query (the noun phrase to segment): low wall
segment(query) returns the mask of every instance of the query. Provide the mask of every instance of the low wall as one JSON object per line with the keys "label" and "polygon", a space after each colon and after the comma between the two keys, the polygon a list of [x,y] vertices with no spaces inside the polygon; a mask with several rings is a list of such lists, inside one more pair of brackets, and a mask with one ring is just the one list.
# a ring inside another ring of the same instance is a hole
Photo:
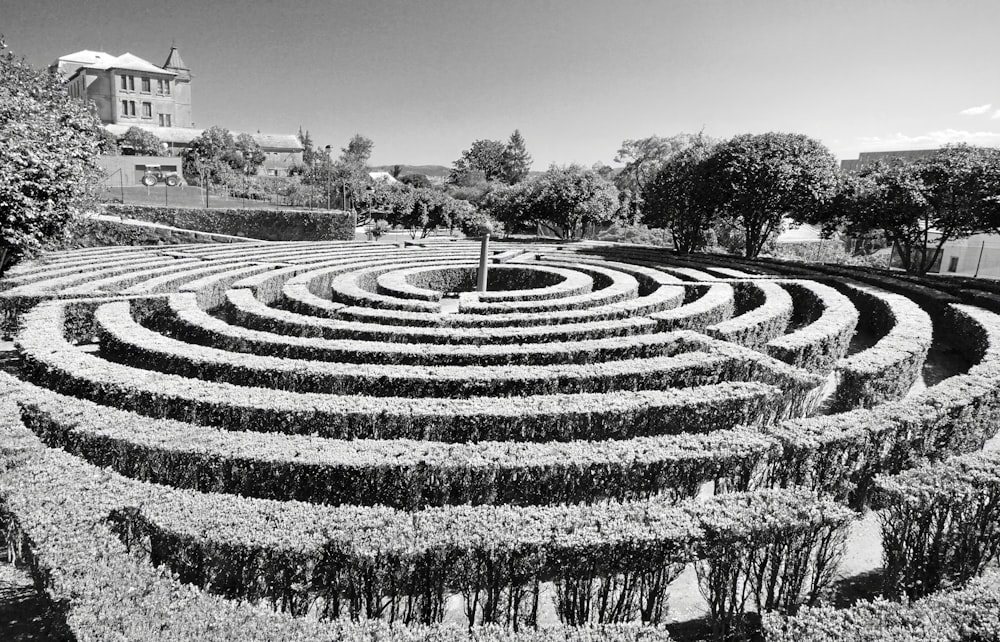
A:
{"label": "low wall", "polygon": [[108,204],[105,211],[109,215],[146,221],[183,229],[272,241],[304,241],[355,240],[356,217],[353,212],[322,210],[215,209],[206,209],[133,205]]}

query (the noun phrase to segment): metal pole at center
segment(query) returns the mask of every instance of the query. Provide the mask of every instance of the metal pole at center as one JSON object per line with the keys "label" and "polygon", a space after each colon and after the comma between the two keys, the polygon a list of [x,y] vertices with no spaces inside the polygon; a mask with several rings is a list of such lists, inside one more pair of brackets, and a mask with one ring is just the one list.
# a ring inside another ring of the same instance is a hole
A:
{"label": "metal pole at center", "polygon": [[488,265],[489,240],[490,236],[487,232],[482,239],[480,260],[477,285],[477,291],[484,292],[487,290]]}

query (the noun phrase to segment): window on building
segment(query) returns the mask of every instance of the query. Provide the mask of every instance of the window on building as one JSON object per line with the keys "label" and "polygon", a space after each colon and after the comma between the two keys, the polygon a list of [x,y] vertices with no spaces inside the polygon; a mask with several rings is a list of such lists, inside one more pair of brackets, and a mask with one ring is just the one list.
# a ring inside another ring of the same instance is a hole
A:
{"label": "window on building", "polygon": [[167,81],[164,81],[164,86],[165,92],[164,90],[165,95],[170,95],[171,93],[171,85],[169,80],[165,80]]}
{"label": "window on building", "polygon": [[149,102],[142,102],[142,117],[152,119],[152,104]]}
{"label": "window on building", "polygon": [[158,115],[159,127],[171,127],[171,114],[164,114],[162,113]]}
{"label": "window on building", "polygon": [[133,76],[128,76],[128,81],[129,87],[127,88],[131,91],[135,91],[135,77]]}
{"label": "window on building", "polygon": [[120,115],[123,116],[128,116],[128,101],[123,100],[121,103]]}
{"label": "window on building", "polygon": [[151,89],[151,80],[146,77],[141,77],[141,91],[145,93],[150,93]]}
{"label": "window on building", "polygon": [[127,76],[123,75],[121,77],[120,75],[121,85],[121,89],[123,90],[127,90]]}
{"label": "window on building", "polygon": [[959,260],[959,256],[952,256],[949,261],[948,272],[957,272],[957,269]]}
{"label": "window on building", "polygon": [[136,102],[134,101],[129,101],[129,115],[133,117],[137,116],[136,115]]}

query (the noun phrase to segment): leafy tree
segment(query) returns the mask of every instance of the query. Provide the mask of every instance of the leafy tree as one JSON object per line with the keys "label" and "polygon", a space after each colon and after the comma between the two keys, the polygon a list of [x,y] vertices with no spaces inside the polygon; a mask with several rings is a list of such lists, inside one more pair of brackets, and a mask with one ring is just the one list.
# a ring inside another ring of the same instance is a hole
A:
{"label": "leafy tree", "polygon": [[432,183],[426,175],[418,173],[411,173],[398,177],[398,181],[416,188],[428,188],[432,187]]}
{"label": "leafy tree", "polygon": [[935,154],[909,163],[901,161],[880,162],[863,167],[857,175],[844,177],[835,196],[808,220],[823,224],[826,232],[842,227],[850,236],[862,236],[881,231],[898,252],[905,270],[925,274],[934,264],[946,242],[976,233],[1000,231],[1000,150],[963,145],[945,147]]}
{"label": "leafy tree", "polygon": [[671,233],[676,251],[680,253],[687,253],[704,248],[707,243],[707,233],[715,221],[716,214],[710,203],[709,193],[712,187],[705,179],[706,160],[710,155],[715,143],[709,137],[699,134],[691,140],[691,145],[676,153],[663,164],[646,184],[642,196],[644,207],[643,221],[649,226],[669,229]]}
{"label": "leafy tree", "polygon": [[60,233],[68,222],[88,203],[88,186],[93,185],[101,174],[96,162],[101,125],[88,105],[67,95],[58,78],[46,72],[34,69],[7,49],[6,44],[0,36],[0,275],[12,263],[36,251]]}
{"label": "leafy tree", "polygon": [[120,151],[118,144],[118,138],[104,127],[100,127],[97,132],[98,150],[101,155],[118,155]]}
{"label": "leafy tree", "polygon": [[669,137],[652,136],[642,139],[625,139],[613,160],[618,163],[625,163],[624,167],[615,178],[615,184],[621,190],[627,189],[638,195],[642,193],[648,180],[652,178],[661,165],[673,155],[691,144],[691,134],[679,134]]}
{"label": "leafy tree", "polygon": [[492,220],[498,221],[509,231],[513,231],[529,222],[531,203],[535,193],[536,185],[536,180],[529,180],[515,185],[497,184],[485,194],[478,204],[478,209]]}
{"label": "leafy tree", "polygon": [[189,144],[182,155],[182,168],[185,179],[190,183],[200,184],[202,174],[210,184],[225,182],[242,163],[242,157],[238,154],[233,136],[228,129],[214,126],[204,131]]}
{"label": "leafy tree", "polygon": [[505,159],[507,147],[503,142],[483,139],[474,141],[470,149],[463,151],[461,157],[454,162],[448,179],[450,183],[458,184],[465,180],[470,173],[481,172],[485,181],[493,181],[504,177]]}
{"label": "leafy tree", "polygon": [[359,134],[355,134],[351,139],[346,147],[341,149],[342,153],[340,159],[344,164],[356,171],[366,171],[367,167],[374,145],[373,141]]}
{"label": "leafy tree", "polygon": [[787,216],[797,220],[806,220],[833,193],[836,183],[836,160],[822,143],[800,134],[768,133],[758,135],[744,134],[718,145],[705,161],[705,179],[711,187],[705,196],[716,213],[741,228],[745,237],[745,256],[757,257],[769,237],[779,229],[783,217]]}
{"label": "leafy tree", "polygon": [[516,184],[527,178],[530,170],[532,159],[526,148],[525,142],[518,129],[514,130],[505,148],[503,158],[503,180],[508,184]]}
{"label": "leafy tree", "polygon": [[618,190],[615,186],[592,171],[576,165],[564,167],[552,167],[538,178],[530,204],[530,215],[537,221],[559,227],[563,238],[575,238],[584,234],[590,225],[613,222],[618,220],[619,210]]}
{"label": "leafy tree", "polygon": [[314,143],[308,130],[304,132],[300,126],[297,136],[303,147],[302,162],[307,167],[312,167],[318,155],[322,155],[314,148]]}
{"label": "leafy tree", "polygon": [[591,170],[606,180],[613,181],[615,176],[615,172],[613,168],[599,161],[592,165]]}
{"label": "leafy tree", "polygon": [[266,159],[266,155],[251,134],[244,133],[240,133],[235,140],[235,148],[239,152],[240,160],[240,168],[243,172],[253,175],[257,173],[260,167]]}
{"label": "leafy tree", "polygon": [[156,135],[149,131],[137,126],[132,126],[119,138],[119,146],[123,149],[131,149],[135,155],[145,155],[156,156],[162,153],[161,140]]}

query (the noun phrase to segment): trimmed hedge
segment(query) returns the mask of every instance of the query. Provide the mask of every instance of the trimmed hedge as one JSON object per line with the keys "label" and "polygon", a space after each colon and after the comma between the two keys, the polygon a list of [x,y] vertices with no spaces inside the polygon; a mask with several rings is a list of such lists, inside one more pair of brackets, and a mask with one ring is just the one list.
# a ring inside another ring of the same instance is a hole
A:
{"label": "trimmed hedge", "polygon": [[701,431],[797,412],[812,401],[817,380],[760,355],[740,355],[733,347],[717,359],[730,364],[745,377],[786,385],[785,393],[779,397],[734,399],[727,403],[700,395],[698,390],[673,389],[599,394],[545,395],[499,399],[459,399],[338,396],[254,388],[251,396],[246,388],[148,371],[108,362],[83,352],[58,339],[62,307],[57,303],[41,305],[30,313],[30,321],[18,338],[25,376],[39,385],[117,407],[134,408],[147,415],[248,430],[320,435],[341,438],[420,438],[447,441],[470,441],[515,439],[531,441],[614,438],[690,430]]}
{"label": "trimmed hedge", "polygon": [[992,641],[1000,638],[1000,572],[992,571],[961,589],[939,593],[910,604],[882,600],[863,601],[845,609],[835,609],[830,607],[806,608],[793,617],[787,618],[777,615],[766,615],[763,619],[765,638],[768,642],[954,642]]}
{"label": "trimmed hedge", "polygon": [[[102,355],[123,363],[140,363],[145,368],[211,381],[224,381],[238,385],[330,394],[408,397],[428,397],[521,396],[558,393],[609,392],[620,390],[655,390],[670,387],[713,384],[727,379],[753,376],[753,372],[742,365],[737,355],[716,356],[709,344],[677,335],[674,349],[659,357],[577,365],[526,366],[415,366],[293,361],[278,358],[232,353],[214,348],[180,342],[142,327],[131,318],[128,302],[104,304],[95,313]],[[781,375],[770,380],[781,382]]]}
{"label": "trimmed hedge", "polygon": [[752,348],[761,348],[767,343],[783,334],[792,315],[793,309],[792,298],[782,287],[775,283],[749,281],[735,284],[737,309],[733,317],[706,327],[705,331],[710,336]]}
{"label": "trimmed hedge", "polygon": [[834,364],[845,355],[855,331],[859,313],[849,299],[832,288],[821,284],[802,281],[798,282],[782,282],[781,286],[792,293],[792,299],[802,301],[795,307],[811,309],[803,315],[807,319],[818,312],[818,316],[806,325],[766,343],[764,347],[766,353],[778,359],[813,372],[826,373],[833,369]]}
{"label": "trimmed hedge", "polygon": [[161,488],[125,480],[86,464],[74,456],[44,446],[18,422],[15,401],[17,389],[8,376],[0,372],[0,516],[7,528],[7,540],[19,559],[29,564],[35,581],[64,614],[72,633],[80,640],[126,639],[135,642],[164,642],[262,640],[285,642],[308,640],[320,642],[411,642],[432,637],[442,642],[585,642],[598,639],[610,642],[670,641],[665,631],[643,626],[612,626],[512,631],[497,626],[469,628],[455,625],[391,625],[381,620],[357,623],[341,620],[322,622],[228,600],[197,589],[150,565],[148,559],[130,554],[117,535],[110,531],[109,512],[140,504]]}
{"label": "trimmed hedge", "polygon": [[128,218],[138,219],[179,228],[273,241],[329,241],[334,240],[353,241],[355,237],[356,217],[353,212],[314,210],[272,210],[262,209],[190,208],[137,205],[107,204],[106,209],[108,214]]}
{"label": "trimmed hedge", "polygon": [[[23,421],[51,447],[57,447],[133,478],[181,488],[265,498],[333,504],[383,505],[409,509],[448,504],[541,504],[638,498],[661,494],[671,498],[692,497],[704,483],[723,478],[729,490],[748,489],[764,456],[775,449],[776,443],[752,429],[738,428],[702,434],[686,434],[595,442],[487,442],[460,444],[406,440],[330,440],[316,437],[261,433],[208,431],[201,425],[145,417],[24,384],[26,391],[20,402]],[[718,392],[752,392],[760,384],[724,384]]]}
{"label": "trimmed hedge", "polygon": [[[155,329],[174,337],[183,337],[186,342],[216,347],[226,351],[298,359],[368,364],[456,365],[538,365],[568,363],[580,364],[664,356],[672,353],[675,340],[673,333],[639,334],[598,339],[583,339],[575,342],[485,344],[481,345],[363,341],[356,339],[327,339],[274,334],[227,323],[206,313],[195,301],[192,295],[173,295],[156,317]],[[687,333],[687,341],[708,345],[692,333]]]}
{"label": "trimmed hedge", "polygon": [[847,291],[861,311],[862,316],[873,329],[881,329],[883,336],[871,347],[841,360],[836,365],[840,377],[832,405],[837,411],[858,407],[871,407],[883,402],[902,398],[920,375],[931,341],[933,327],[929,315],[910,300],[902,296],[866,286],[848,284]]}
{"label": "trimmed hedge", "polygon": [[[656,499],[571,506],[452,506],[405,513],[378,507],[325,507],[168,490],[134,508],[115,512],[113,519],[127,544],[149,551],[182,580],[231,598],[268,601],[296,613],[317,607],[329,617],[375,618],[408,596],[424,596],[413,620],[433,623],[439,616],[447,594],[459,593],[480,603],[482,610],[469,612],[470,620],[491,624],[517,615],[517,606],[500,597],[507,592],[535,591],[542,581],[582,582],[615,575],[638,576],[659,572],[667,565],[714,556],[731,547],[746,549],[784,543],[788,548],[769,547],[772,556],[767,566],[777,569],[811,553],[813,546],[795,540],[805,531],[823,534],[842,532],[854,517],[852,511],[803,491],[767,491],[724,495],[674,506]],[[782,577],[791,602],[799,603],[809,572]],[[725,593],[730,583],[721,581],[715,590]],[[734,610],[733,617],[743,616],[743,607]]]}
{"label": "trimmed hedge", "polygon": [[880,517],[884,546],[885,571],[882,584],[888,595],[904,594],[911,598],[920,598],[946,587],[963,584],[1000,559],[1000,451],[951,458],[943,462],[923,466],[893,476],[876,478],[872,501],[872,506],[881,510]]}
{"label": "trimmed hedge", "polygon": [[[478,345],[504,343],[563,342],[652,333],[656,328],[656,322],[646,318],[624,318],[612,320],[517,327],[424,327],[404,325],[390,325],[316,318],[268,307],[255,298],[249,289],[234,289],[227,292],[225,308],[226,318],[234,323],[251,329],[293,336],[318,337],[329,339],[355,339],[368,341]],[[384,314],[371,313],[372,319],[384,322],[388,320]],[[485,319],[492,321],[503,320],[497,315],[481,315]],[[400,313],[396,320],[405,323],[406,313]],[[538,320],[549,321],[542,315],[534,315]],[[366,312],[364,308],[350,308],[359,312]]]}
{"label": "trimmed hedge", "polygon": [[685,290],[692,298],[674,309],[649,315],[656,322],[658,331],[667,331],[683,329],[702,330],[732,317],[735,308],[734,291],[730,284],[718,283],[705,286],[685,286]]}

